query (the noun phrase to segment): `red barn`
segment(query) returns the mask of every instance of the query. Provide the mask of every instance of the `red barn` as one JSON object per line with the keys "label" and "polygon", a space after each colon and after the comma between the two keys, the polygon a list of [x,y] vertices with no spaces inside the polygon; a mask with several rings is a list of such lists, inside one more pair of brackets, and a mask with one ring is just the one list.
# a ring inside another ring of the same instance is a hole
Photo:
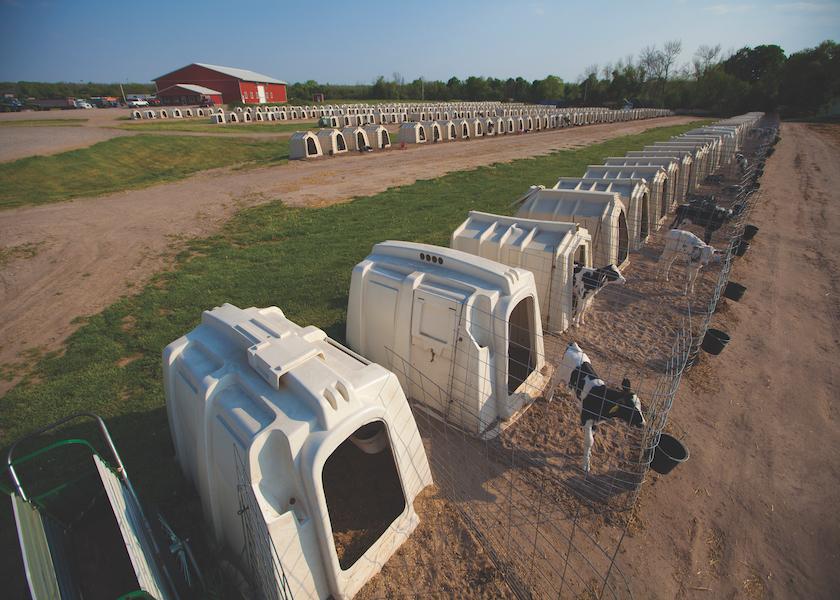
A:
{"label": "red barn", "polygon": [[254,104],[268,104],[285,103],[287,99],[285,82],[245,69],[198,63],[193,63],[154,79],[157,90],[157,97],[166,104],[199,104],[206,96],[216,104],[239,102]]}

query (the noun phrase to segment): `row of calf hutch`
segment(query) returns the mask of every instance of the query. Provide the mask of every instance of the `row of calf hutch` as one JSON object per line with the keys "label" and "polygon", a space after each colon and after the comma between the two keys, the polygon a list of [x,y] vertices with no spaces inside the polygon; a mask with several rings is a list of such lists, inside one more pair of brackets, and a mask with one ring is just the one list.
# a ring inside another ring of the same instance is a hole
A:
{"label": "row of calf hutch", "polygon": [[[568,116],[558,113],[536,115],[464,118],[442,120],[406,121],[399,126],[398,140],[401,144],[410,145],[465,140],[511,134],[519,134],[567,127],[574,124]],[[389,134],[383,125],[369,124],[363,127],[359,125],[350,125],[340,130],[335,128],[296,132],[290,140],[290,159],[303,159],[342,154],[350,150],[385,149],[391,145]],[[343,118],[348,122],[358,118],[360,123],[364,123],[362,116],[346,116],[340,117],[326,117],[338,126]],[[237,122],[244,118],[250,122],[250,113],[239,115],[230,112],[227,119],[233,119]],[[225,123],[224,113],[218,112],[212,116],[219,123]]]}
{"label": "row of calf hutch", "polygon": [[[555,367],[546,361],[542,330],[562,331],[573,323],[575,267],[625,262],[661,214],[659,202],[671,201],[651,183],[658,176],[660,188],[668,188],[668,171],[660,166],[621,166],[614,177],[597,177],[591,166],[583,179],[561,178],[554,189],[531,187],[514,217],[472,211],[452,233],[450,248],[400,241],[379,242],[352,271],[347,311],[346,348],[315,327],[300,327],[275,307],[240,309],[229,304],[204,312],[200,325],[165,348],[163,358],[168,417],[180,466],[198,491],[215,540],[239,554],[248,542],[242,519],[256,519],[274,550],[259,559],[270,564],[278,586],[297,598],[350,598],[381,568],[418,525],[413,499],[434,481],[412,408],[421,410],[478,438],[492,438],[516,421],[548,383]],[[738,144],[739,128],[750,126],[748,120],[695,134],[709,147],[717,139],[721,161],[730,160],[722,135]],[[377,533],[352,552],[336,536],[338,531],[369,529]],[[627,215],[642,221],[633,228]]]}
{"label": "row of calf hutch", "polygon": [[558,118],[568,125],[585,125],[599,123],[609,123],[668,116],[672,112],[661,109],[630,109],[614,110],[597,107],[573,107],[560,109],[536,105],[519,105],[500,103],[449,103],[437,105],[358,105],[341,108],[280,106],[235,107],[226,113],[221,107],[197,108],[167,108],[156,110],[132,111],[132,119],[157,119],[210,117],[216,123],[266,122],[323,119],[325,123],[333,128],[371,124],[397,124],[405,122],[415,122],[498,117],[529,117],[533,119]]}
{"label": "row of calf hutch", "polygon": [[311,131],[299,131],[294,133],[289,140],[289,159],[306,159],[344,154],[350,151],[362,151],[383,150],[391,147],[390,134],[386,128],[380,125],[369,125],[364,127],[347,127],[341,130],[335,129],[321,129],[315,132]]}

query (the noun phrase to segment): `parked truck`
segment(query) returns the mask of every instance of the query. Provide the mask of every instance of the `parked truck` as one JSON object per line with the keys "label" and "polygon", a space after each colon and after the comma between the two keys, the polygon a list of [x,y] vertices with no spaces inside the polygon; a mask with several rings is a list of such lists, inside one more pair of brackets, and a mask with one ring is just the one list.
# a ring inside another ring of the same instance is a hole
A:
{"label": "parked truck", "polygon": [[71,97],[60,99],[30,99],[27,103],[36,110],[45,110],[60,109],[64,110],[77,108],[76,99]]}

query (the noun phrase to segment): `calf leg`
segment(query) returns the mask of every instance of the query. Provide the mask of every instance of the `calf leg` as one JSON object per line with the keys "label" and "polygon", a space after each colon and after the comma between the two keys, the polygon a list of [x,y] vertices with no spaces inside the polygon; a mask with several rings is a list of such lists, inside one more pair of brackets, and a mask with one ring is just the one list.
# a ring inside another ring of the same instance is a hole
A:
{"label": "calf leg", "polygon": [[594,297],[590,297],[583,303],[581,308],[579,321],[579,325],[585,325],[586,314],[590,307],[593,301]]}
{"label": "calf leg", "polygon": [[585,473],[589,473],[590,469],[591,450],[594,443],[593,427],[594,421],[590,419],[586,421],[584,428],[584,442],[583,465],[583,469]]}
{"label": "calf leg", "polygon": [[690,293],[693,294],[694,292],[694,284],[697,277],[702,266],[703,265],[699,263],[695,264],[690,263],[688,264],[687,271],[686,294]]}
{"label": "calf leg", "polygon": [[582,316],[585,309],[585,304],[583,296],[578,290],[574,290],[573,293],[575,298],[574,307],[574,311],[572,321],[572,327],[578,327],[581,323]]}
{"label": "calf leg", "polygon": [[664,275],[665,280],[669,282],[669,272],[671,267],[673,263],[676,259],[676,254],[672,253],[664,254],[660,258],[660,262],[663,263],[661,269],[661,275]]}

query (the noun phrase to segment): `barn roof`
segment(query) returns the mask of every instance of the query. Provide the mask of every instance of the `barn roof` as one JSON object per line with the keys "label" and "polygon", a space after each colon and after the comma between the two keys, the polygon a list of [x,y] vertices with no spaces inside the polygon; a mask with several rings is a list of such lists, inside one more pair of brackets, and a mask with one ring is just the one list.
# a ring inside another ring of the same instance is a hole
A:
{"label": "barn roof", "polygon": [[[231,67],[215,65],[204,63],[191,63],[211,70],[231,76],[244,81],[257,82],[261,83],[286,84],[286,82],[250,70]],[[153,79],[155,81],[180,70],[185,67],[182,67]]]}
{"label": "barn roof", "polygon": [[169,89],[176,87],[182,88],[199,94],[206,95],[221,95],[221,92],[199,85],[182,83],[179,83],[172,86]]}

